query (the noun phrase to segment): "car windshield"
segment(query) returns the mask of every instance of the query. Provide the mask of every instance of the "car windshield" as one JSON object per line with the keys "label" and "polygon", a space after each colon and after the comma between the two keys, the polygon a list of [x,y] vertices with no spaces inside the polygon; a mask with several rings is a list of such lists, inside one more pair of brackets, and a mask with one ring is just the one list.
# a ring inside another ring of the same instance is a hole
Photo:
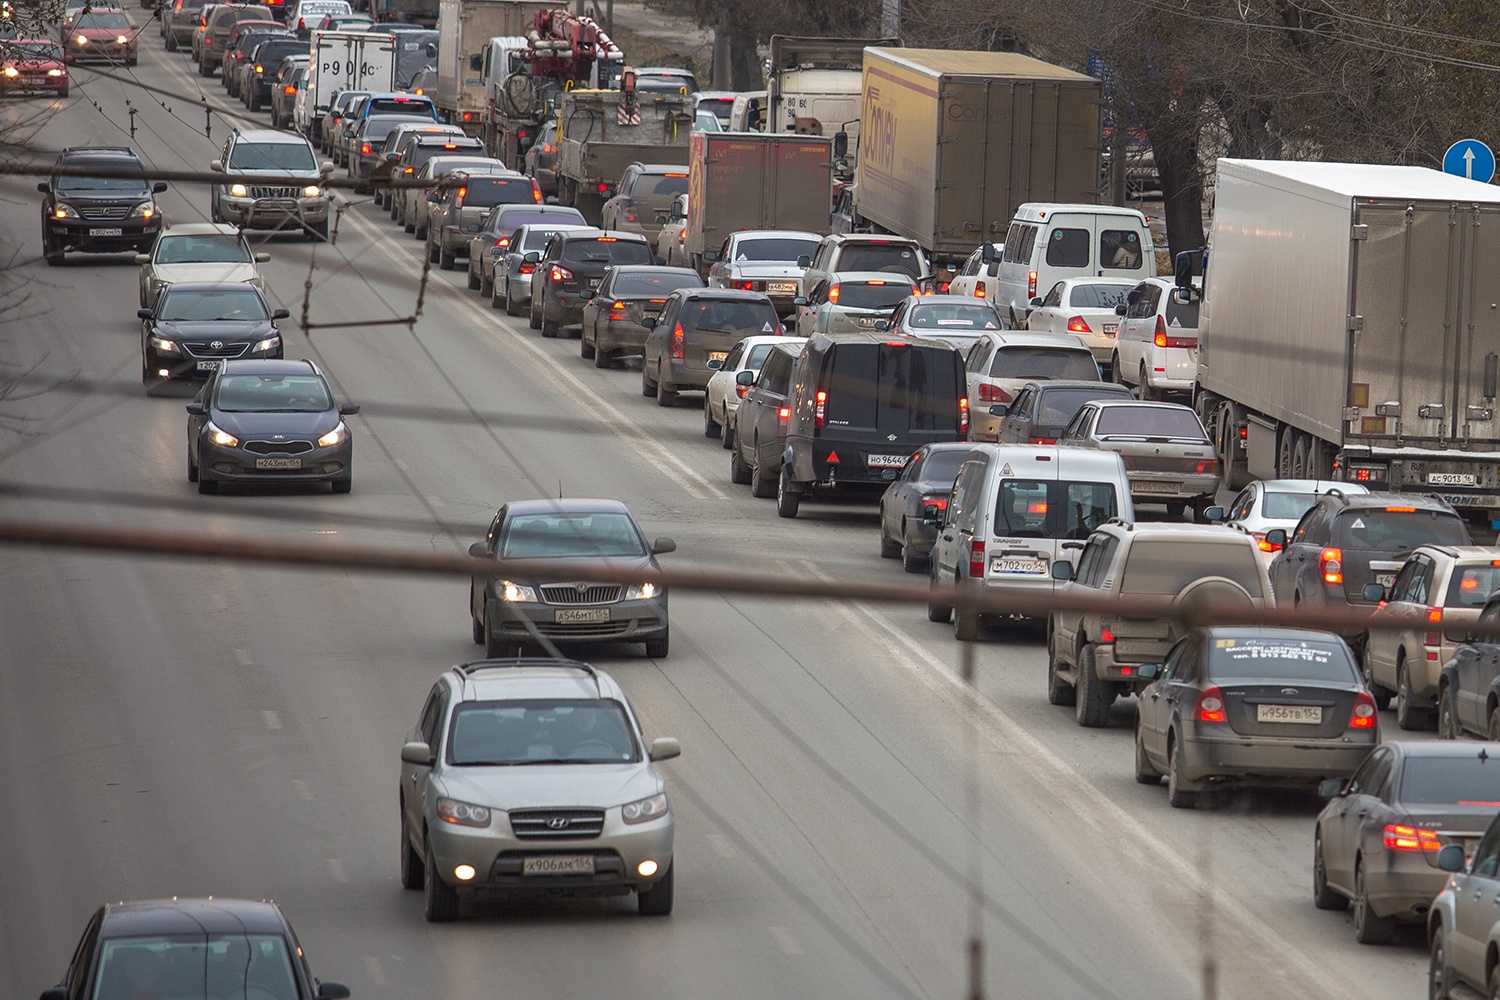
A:
{"label": "car windshield", "polygon": [[313,173],[317,170],[311,146],[305,143],[243,143],[236,143],[231,153],[229,164],[230,170],[265,170],[270,169]]}
{"label": "car windshield", "polygon": [[634,295],[664,298],[672,292],[680,288],[691,287],[701,287],[702,283],[695,274],[674,271],[663,272],[624,272],[616,274],[611,284],[612,295]]}
{"label": "car windshield", "polygon": [[1069,296],[1070,307],[1080,309],[1096,308],[1112,310],[1126,302],[1126,297],[1133,286],[1127,283],[1091,283],[1074,285]]}
{"label": "car windshield", "polygon": [[720,132],[724,130],[718,117],[710,111],[699,109],[695,115],[695,129],[707,132]]}
{"label": "car windshield", "polygon": [[838,269],[845,271],[887,271],[904,273],[914,278],[922,277],[923,264],[911,246],[902,244],[872,243],[850,245],[843,248],[838,257]]}
{"label": "car windshield", "polygon": [[998,347],[991,363],[989,376],[999,378],[1045,380],[1097,380],[1099,376],[1098,366],[1090,352],[1082,348],[1054,347],[1027,345],[1013,345]]}
{"label": "car windshield", "polygon": [[511,701],[469,702],[460,704],[453,714],[448,740],[448,763],[460,766],[510,766],[564,763],[575,764],[613,764],[640,761],[640,754],[623,706],[610,699],[530,699]]}
{"label": "car windshield", "polygon": [[1273,680],[1320,681],[1350,685],[1356,681],[1356,669],[1349,650],[1343,643],[1329,640],[1309,640],[1290,638],[1236,638],[1214,639],[1208,658],[1208,676],[1215,681]]}
{"label": "car windshield", "polygon": [[1263,497],[1263,516],[1270,519],[1298,520],[1318,501],[1318,495],[1309,493],[1268,492]]}
{"label": "car windshield", "polygon": [[531,178],[519,176],[498,177],[470,177],[460,191],[463,208],[487,208],[502,204],[514,204],[535,202],[535,183]]}
{"label": "car windshield", "polygon": [[[144,179],[115,177],[103,178],[72,176],[57,177],[53,184],[59,194],[89,193],[138,195],[144,198],[150,196],[150,189]],[[123,162],[100,162],[95,165],[112,170],[124,171],[141,170],[143,166],[137,162]]]}
{"label": "car windshield", "polygon": [[124,13],[104,11],[93,11],[81,15],[73,26],[80,29],[90,28],[111,29],[128,29],[130,24]]}
{"label": "car windshield", "polygon": [[1493,809],[1500,808],[1500,760],[1480,750],[1465,756],[1408,756],[1403,769],[1399,798],[1403,803],[1469,806]]}
{"label": "car windshield", "polygon": [[[992,533],[997,537],[1064,539],[1086,539],[1095,528],[1117,514],[1117,498],[1113,484],[1101,483],[1002,479],[998,493]],[[960,462],[966,453],[958,452],[954,455]]]}
{"label": "car windshield", "polygon": [[227,375],[220,379],[216,394],[216,408],[226,412],[323,412],[332,408],[332,401],[326,385],[321,377],[316,375]]}
{"label": "car windshield", "polygon": [[0,54],[7,58],[28,59],[62,59],[61,47],[56,43],[39,41],[9,42],[0,47]]}
{"label": "car windshield", "polygon": [[1138,539],[1128,552],[1121,585],[1121,593],[1173,596],[1195,581],[1209,577],[1224,577],[1241,586],[1253,599],[1262,597],[1261,565],[1248,535],[1245,542],[1213,539]]}
{"label": "car windshield", "polygon": [[185,289],[174,289],[169,286],[158,308],[157,319],[164,322],[225,321],[265,321],[269,316],[264,301],[256,290],[247,286],[197,290]]}
{"label": "car windshield", "polygon": [[1481,608],[1500,585],[1500,566],[1491,561],[1475,565],[1463,565],[1454,568],[1444,606],[1450,608]]}
{"label": "car windshield", "polygon": [[885,311],[891,310],[914,291],[912,284],[906,281],[889,281],[878,284],[870,282],[838,282],[829,290],[829,303],[840,308]]}
{"label": "car windshield", "polygon": [[156,248],[155,261],[161,264],[196,263],[248,263],[253,260],[251,253],[241,237],[229,234],[185,235],[176,236],[168,234],[161,237]]}
{"label": "car windshield", "polygon": [[1063,427],[1070,423],[1085,403],[1102,398],[1129,398],[1129,391],[1119,386],[1116,390],[1104,386],[1100,389],[1086,388],[1058,388],[1040,392],[1035,423],[1039,425]]}
{"label": "car windshield", "polygon": [[767,238],[743,239],[736,242],[733,252],[733,261],[795,263],[800,256],[809,256],[815,252],[819,242],[816,238],[812,239],[785,237],[769,237]]}
{"label": "car windshield", "polygon": [[612,557],[619,558],[641,557],[647,554],[644,541],[630,514],[615,512],[573,513],[569,512],[512,515],[506,522],[499,552],[504,557],[531,558],[545,557],[568,558]]}
{"label": "car windshield", "polygon": [[1347,548],[1396,552],[1410,550],[1421,544],[1469,545],[1467,529],[1461,518],[1450,512],[1400,507],[1344,510],[1338,513],[1334,528],[1334,545]]}
{"label": "car windshield", "polygon": [[939,302],[925,301],[913,305],[907,314],[907,324],[921,332],[940,332],[964,330],[997,330],[1001,328],[1000,317],[993,307],[985,304],[962,302]]}
{"label": "car windshield", "polygon": [[649,248],[643,241],[621,240],[609,236],[590,239],[569,240],[564,247],[561,259],[569,262],[619,264],[649,264],[653,258]]}
{"label": "car windshield", "polygon": [[1101,438],[1126,437],[1162,438],[1207,442],[1206,433],[1196,415],[1188,408],[1181,406],[1149,406],[1107,406],[1101,410],[1094,433]]}
{"label": "car windshield", "polygon": [[92,996],[102,998],[169,997],[175,1000],[297,1000],[301,996],[293,971],[293,960],[284,937],[265,934],[201,934],[116,938],[101,940]]}
{"label": "car windshield", "polygon": [[678,315],[685,329],[719,333],[758,334],[777,331],[781,324],[774,307],[767,301],[715,300],[687,301]]}

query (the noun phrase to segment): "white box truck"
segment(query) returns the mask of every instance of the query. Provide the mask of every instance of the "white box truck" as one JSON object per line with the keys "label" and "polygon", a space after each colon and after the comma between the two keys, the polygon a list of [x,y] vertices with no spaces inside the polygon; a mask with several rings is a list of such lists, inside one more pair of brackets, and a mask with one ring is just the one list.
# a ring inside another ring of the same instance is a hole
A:
{"label": "white box truck", "polygon": [[556,6],[551,0],[439,0],[438,82],[435,104],[447,122],[459,125],[471,136],[480,136],[486,105],[485,79],[486,57],[491,39],[511,39],[506,48],[515,50],[526,45],[525,36],[535,30],[535,15]]}
{"label": "white box truck", "polygon": [[396,42],[391,36],[367,32],[314,30],[311,35],[309,79],[306,89],[307,96],[297,123],[297,127],[317,142],[319,138],[316,132],[334,94],[342,90],[391,91],[395,89]]}

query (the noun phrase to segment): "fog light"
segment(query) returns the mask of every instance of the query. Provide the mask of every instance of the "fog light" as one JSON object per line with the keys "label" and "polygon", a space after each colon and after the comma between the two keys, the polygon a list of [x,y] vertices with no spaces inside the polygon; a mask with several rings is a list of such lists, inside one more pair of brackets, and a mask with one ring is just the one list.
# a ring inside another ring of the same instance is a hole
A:
{"label": "fog light", "polygon": [[638,866],[638,872],[641,877],[650,877],[656,874],[658,870],[658,864],[653,860],[648,859],[641,862]]}
{"label": "fog light", "polygon": [[159,377],[165,378],[169,377],[170,373],[168,369],[162,368],[164,369],[159,369],[157,373]]}
{"label": "fog light", "polygon": [[454,870],[454,877],[461,881],[468,881],[473,879],[476,875],[476,871],[474,867],[466,864],[458,865]]}

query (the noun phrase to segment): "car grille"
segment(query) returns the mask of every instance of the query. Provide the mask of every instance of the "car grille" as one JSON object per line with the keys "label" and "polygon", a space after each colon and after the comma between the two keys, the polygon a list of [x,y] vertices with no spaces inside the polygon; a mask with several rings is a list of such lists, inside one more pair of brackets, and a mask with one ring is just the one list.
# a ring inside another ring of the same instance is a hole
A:
{"label": "car grille", "polygon": [[618,585],[585,585],[581,590],[579,586],[570,585],[545,585],[540,588],[542,597],[545,603],[563,605],[592,605],[618,602],[621,598],[622,588]]}
{"label": "car grille", "polygon": [[122,220],[128,217],[134,206],[130,205],[97,205],[93,206],[76,206],[81,218],[89,220]]}
{"label": "car grille", "polygon": [[246,351],[250,345],[246,343],[200,342],[184,342],[182,346],[186,349],[189,355],[196,358],[213,359],[233,359],[241,357]]}
{"label": "car grille", "polygon": [[604,637],[623,634],[632,626],[628,620],[615,622],[570,623],[538,622],[534,624],[541,635],[560,639],[594,637]]}
{"label": "car grille", "polygon": [[250,191],[251,197],[258,199],[266,198],[289,199],[296,199],[298,188],[287,186],[251,186]]}
{"label": "car grille", "polygon": [[550,809],[514,811],[509,814],[512,831],[519,840],[573,840],[592,839],[601,835],[604,819],[604,811],[599,809]]}
{"label": "car grille", "polygon": [[245,450],[260,454],[300,454],[312,450],[313,446],[312,442],[303,440],[296,441],[247,441],[243,446]]}

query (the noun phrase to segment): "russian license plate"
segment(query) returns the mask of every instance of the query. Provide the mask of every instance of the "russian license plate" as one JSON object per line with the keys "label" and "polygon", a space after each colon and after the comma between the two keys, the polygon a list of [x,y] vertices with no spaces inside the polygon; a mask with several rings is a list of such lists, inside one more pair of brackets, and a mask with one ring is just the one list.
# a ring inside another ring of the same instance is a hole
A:
{"label": "russian license plate", "polygon": [[769,282],[767,288],[768,292],[772,294],[793,294],[797,289],[797,282]]}
{"label": "russian license plate", "polygon": [[595,871],[595,860],[593,855],[549,855],[523,858],[522,876],[548,875],[592,875]]}
{"label": "russian license plate", "polygon": [[294,470],[302,468],[302,458],[257,458],[256,463],[256,469],[273,470]]}
{"label": "russian license plate", "polygon": [[122,229],[118,228],[92,228],[88,231],[90,236],[118,236],[122,235]]}
{"label": "russian license plate", "polygon": [[196,365],[197,371],[213,371],[220,367],[223,362],[215,360],[199,360]]}
{"label": "russian license plate", "polygon": [[1451,486],[1476,486],[1476,478],[1474,474],[1449,473],[1429,473],[1426,478],[1428,485]]}
{"label": "russian license plate", "polygon": [[1180,489],[1180,484],[1175,482],[1151,481],[1141,481],[1130,484],[1132,491],[1144,494],[1177,494]]}
{"label": "russian license plate", "polygon": [[873,328],[878,321],[878,318],[874,317],[861,317],[856,319],[857,325],[861,328]]}
{"label": "russian license plate", "polygon": [[596,289],[599,287],[601,279],[596,278],[592,278],[588,280],[588,285],[591,290]]}
{"label": "russian license plate", "polygon": [[1374,580],[1378,585],[1388,588],[1393,584],[1396,573],[1392,572],[1387,573],[1378,573],[1374,574]]}
{"label": "russian license plate", "polygon": [[879,454],[869,454],[867,458],[867,466],[873,468],[903,468],[909,456],[903,454],[899,455]]}
{"label": "russian license plate", "polygon": [[1118,328],[1118,324],[1103,324],[1103,333],[1106,335],[1113,335],[1117,333]]}
{"label": "russian license plate", "polygon": [[1046,562],[1041,559],[1009,557],[992,559],[991,572],[995,574],[1040,576],[1046,573]]}
{"label": "russian license plate", "polygon": [[1257,708],[1257,721],[1263,723],[1280,723],[1317,725],[1321,723],[1321,708],[1317,706],[1297,706],[1266,704],[1259,704]]}
{"label": "russian license plate", "polygon": [[709,352],[707,359],[710,362],[718,361],[722,363],[727,356],[727,352],[719,352]]}
{"label": "russian license plate", "polygon": [[556,609],[554,622],[561,623],[574,623],[607,622],[611,617],[609,608],[585,608],[581,609]]}

